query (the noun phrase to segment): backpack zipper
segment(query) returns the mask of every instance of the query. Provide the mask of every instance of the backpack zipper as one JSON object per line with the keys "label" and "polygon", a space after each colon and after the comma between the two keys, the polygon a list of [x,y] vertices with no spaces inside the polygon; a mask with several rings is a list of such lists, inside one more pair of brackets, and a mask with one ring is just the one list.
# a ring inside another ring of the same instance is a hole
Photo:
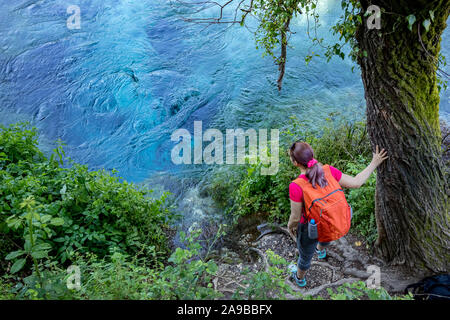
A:
{"label": "backpack zipper", "polygon": [[323,199],[338,191],[342,191],[343,193],[343,189],[337,189],[332,192],[321,198],[320,198],[313,200],[308,210],[309,211],[310,211],[315,202],[318,201],[320,202],[321,200],[327,202]]}

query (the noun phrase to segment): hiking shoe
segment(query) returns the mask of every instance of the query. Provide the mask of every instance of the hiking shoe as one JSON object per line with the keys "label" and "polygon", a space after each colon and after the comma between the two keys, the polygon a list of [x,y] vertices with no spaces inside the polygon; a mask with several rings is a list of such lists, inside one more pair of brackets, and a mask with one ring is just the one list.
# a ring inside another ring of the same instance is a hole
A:
{"label": "hiking shoe", "polygon": [[300,287],[305,287],[307,283],[306,280],[306,276],[302,279],[298,279],[297,274],[297,265],[295,264],[290,264],[288,268],[291,273],[291,275],[296,284]]}
{"label": "hiking shoe", "polygon": [[315,250],[318,255],[319,260],[320,259],[324,259],[326,256],[326,249],[320,250],[319,251],[316,247],[316,250]]}

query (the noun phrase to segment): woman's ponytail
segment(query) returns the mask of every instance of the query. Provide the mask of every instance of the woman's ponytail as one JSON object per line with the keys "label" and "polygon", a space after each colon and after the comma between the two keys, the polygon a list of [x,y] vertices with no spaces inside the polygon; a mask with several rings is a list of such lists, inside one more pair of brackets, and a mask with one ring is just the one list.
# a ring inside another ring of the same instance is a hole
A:
{"label": "woman's ponytail", "polygon": [[316,163],[311,167],[306,169],[306,176],[311,184],[312,184],[315,189],[316,184],[317,184],[322,188],[326,186],[328,184],[325,178],[324,172],[321,164],[320,163]]}
{"label": "woman's ponytail", "polygon": [[315,189],[317,184],[322,188],[328,184],[321,164],[314,158],[313,150],[308,143],[298,141],[293,144],[290,149],[290,154],[293,159],[298,163],[302,165],[306,168],[306,177]]}

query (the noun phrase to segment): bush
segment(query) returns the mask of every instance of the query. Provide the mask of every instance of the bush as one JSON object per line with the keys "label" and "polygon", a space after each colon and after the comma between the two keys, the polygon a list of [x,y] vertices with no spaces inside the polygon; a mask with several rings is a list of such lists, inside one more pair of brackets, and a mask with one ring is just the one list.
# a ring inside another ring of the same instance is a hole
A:
{"label": "bush", "polygon": [[[144,248],[141,250],[147,252],[146,258],[136,255],[132,257],[128,254],[116,251],[102,258],[92,253],[75,253],[73,259],[73,266],[77,267],[80,272],[79,287],[68,289],[67,284],[69,274],[55,264],[46,265],[40,277],[34,273],[21,281],[13,288],[9,286],[0,292],[2,296],[19,299],[56,299],[123,300],[130,299],[134,300],[163,299],[214,299],[223,295],[213,289],[211,280],[217,271],[217,265],[212,261],[205,261],[200,254],[201,245],[198,239],[202,230],[192,230],[189,236],[181,235],[187,246],[187,249],[178,248],[173,252],[168,260],[169,264],[165,266],[159,261],[159,257],[154,248]],[[215,238],[223,235],[220,231]]]}
{"label": "bush", "polygon": [[[294,117],[291,118],[291,122],[281,136],[280,146],[279,169],[278,174],[271,176],[261,175],[261,162],[254,165],[228,167],[224,170],[217,170],[212,173],[205,188],[208,192],[224,210],[235,222],[239,217],[259,213],[268,214],[269,220],[287,224],[290,214],[290,206],[288,186],[299,174],[299,170],[292,165],[288,151],[293,142],[299,140],[308,142],[314,150],[316,158],[322,163],[331,165],[350,175],[356,175],[370,162],[372,154],[365,123],[361,122],[350,123],[346,121],[333,119],[334,115],[330,115],[325,126],[319,129],[311,129],[307,122],[301,122]],[[372,175],[365,185],[358,189],[345,190],[348,202],[353,208],[352,228],[365,237],[368,242],[373,242],[377,235],[374,213],[374,197],[376,177]]]}
{"label": "bush", "polygon": [[[276,254],[272,250],[268,250],[264,253],[267,255],[268,262],[267,260],[268,265],[267,270],[257,272],[252,274],[244,283],[247,287],[244,289],[239,286],[232,297],[234,299],[257,300],[278,299],[283,300],[287,298],[287,295],[299,298],[302,296],[297,292],[296,292],[285,282],[288,275],[287,267],[289,263],[288,261]],[[244,270],[243,274],[248,274],[248,270]]]}
{"label": "bush", "polygon": [[[241,179],[232,195],[235,204],[229,210],[234,216],[242,216],[258,212],[270,213],[270,219],[283,223],[287,223],[290,213],[290,205],[288,189],[289,184],[299,175],[299,170],[292,165],[288,152],[290,145],[297,140],[306,141],[311,145],[315,152],[315,157],[325,164],[329,164],[336,167],[349,174],[355,173],[352,164],[360,166],[361,162],[368,161],[372,155],[365,125],[361,122],[352,123],[342,122],[335,124],[329,120],[327,126],[320,130],[309,130],[305,129],[306,124],[300,122],[293,117],[289,129],[282,133],[278,174],[271,176],[260,175],[262,163],[254,165],[248,165],[246,173],[241,175]],[[372,202],[371,198],[372,194],[366,193],[367,189],[361,189],[367,201]],[[368,207],[372,206],[369,202]]]}
{"label": "bush", "polygon": [[[64,263],[75,251],[83,253],[91,252],[101,257],[107,255],[114,249],[124,253],[135,254],[143,246],[153,246],[162,259],[168,252],[167,239],[165,231],[173,218],[166,194],[158,199],[151,199],[152,190],[140,188],[121,179],[104,171],[88,171],[88,167],[74,163],[69,158],[70,168],[64,168],[64,152],[61,146],[55,149],[49,160],[37,148],[36,129],[28,129],[26,124],[18,124],[0,128],[0,234],[8,240],[9,244],[2,244],[0,248],[0,257],[3,261],[12,245],[24,248],[7,257],[17,263],[12,271],[19,272],[24,265],[24,256],[43,258],[49,255]],[[38,251],[33,252],[31,242],[39,242]]]}
{"label": "bush", "polygon": [[2,169],[10,164],[16,164],[20,162],[23,164],[31,164],[36,161],[40,161],[44,159],[44,156],[37,146],[37,133],[36,128],[31,128],[25,123],[21,123],[9,126],[8,128],[0,124],[1,135],[0,133],[0,169]]}

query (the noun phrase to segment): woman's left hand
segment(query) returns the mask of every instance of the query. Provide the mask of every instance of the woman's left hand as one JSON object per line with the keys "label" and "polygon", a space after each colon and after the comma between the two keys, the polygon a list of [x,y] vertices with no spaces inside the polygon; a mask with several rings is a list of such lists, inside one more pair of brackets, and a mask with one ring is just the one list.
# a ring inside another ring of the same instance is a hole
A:
{"label": "woman's left hand", "polygon": [[296,236],[297,227],[298,223],[298,221],[293,220],[289,220],[288,225],[287,227],[289,232],[294,236]]}

